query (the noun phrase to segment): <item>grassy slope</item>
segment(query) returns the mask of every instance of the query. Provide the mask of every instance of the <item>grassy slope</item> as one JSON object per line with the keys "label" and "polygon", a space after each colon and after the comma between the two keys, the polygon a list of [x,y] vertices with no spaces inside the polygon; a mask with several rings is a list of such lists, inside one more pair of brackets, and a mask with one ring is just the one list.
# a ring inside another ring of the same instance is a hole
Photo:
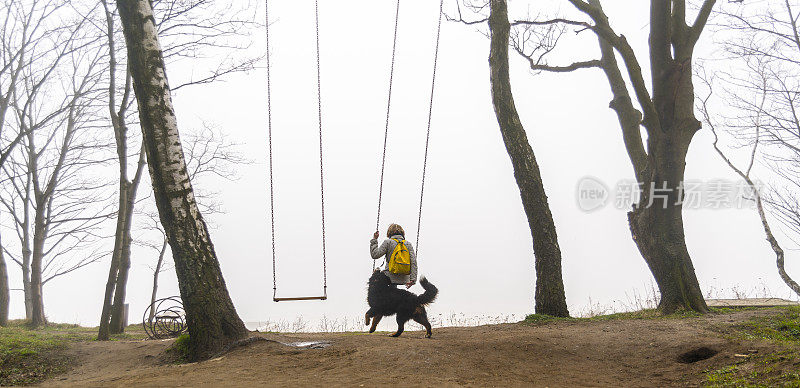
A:
{"label": "grassy slope", "polygon": [[776,314],[765,317],[755,318],[749,321],[726,327],[715,328],[731,340],[766,340],[777,344],[780,350],[769,354],[753,354],[741,355],[740,360],[733,365],[717,370],[707,372],[707,382],[710,387],[769,387],[780,386],[800,388],[800,307],[791,307],[778,310]]}
{"label": "grassy slope", "polygon": [[[0,327],[0,386],[33,384],[47,378],[69,370],[74,360],[66,352],[69,342],[96,340],[97,329],[65,324],[50,324],[42,328],[31,330],[26,326],[24,321],[11,321],[8,327]],[[143,338],[144,334],[140,326],[131,326],[127,328],[127,333],[113,337],[117,339],[128,339]]]}
{"label": "grassy slope", "polygon": [[[777,344],[780,350],[767,354],[743,354],[736,363],[722,369],[706,371],[707,385],[711,387],[769,387],[780,386],[800,388],[800,307],[775,308],[775,313],[764,317],[755,318],[746,322],[729,325],[721,325],[711,328],[731,340],[765,340]],[[536,314],[529,315],[522,323],[527,324],[545,324],[554,320],[587,321],[626,319],[683,319],[701,317],[695,312],[681,312],[665,316],[660,314],[655,310],[643,310],[638,312],[621,313],[584,318],[557,318]],[[713,309],[714,314],[723,314],[733,311],[727,308]]]}

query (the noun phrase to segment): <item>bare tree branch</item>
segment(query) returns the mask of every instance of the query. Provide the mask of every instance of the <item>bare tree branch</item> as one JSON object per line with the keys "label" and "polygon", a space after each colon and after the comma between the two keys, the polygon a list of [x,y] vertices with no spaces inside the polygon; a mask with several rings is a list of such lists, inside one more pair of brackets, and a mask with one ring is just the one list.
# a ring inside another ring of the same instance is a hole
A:
{"label": "bare tree branch", "polygon": [[702,5],[700,10],[694,22],[691,27],[690,32],[689,41],[694,45],[699,39],[708,21],[714,6],[717,0],[705,0]]}

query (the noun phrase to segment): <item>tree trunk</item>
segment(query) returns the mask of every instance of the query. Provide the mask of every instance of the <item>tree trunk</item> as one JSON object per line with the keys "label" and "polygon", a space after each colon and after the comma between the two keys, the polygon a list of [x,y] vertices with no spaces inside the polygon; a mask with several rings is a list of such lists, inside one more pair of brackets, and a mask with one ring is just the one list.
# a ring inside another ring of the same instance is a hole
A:
{"label": "tree trunk", "polygon": [[[131,263],[131,245],[132,241],[131,232],[133,213],[137,189],[138,188],[140,173],[138,173],[132,183],[127,184],[127,196],[125,206],[125,218],[122,226],[121,247],[119,254],[119,263],[114,292],[114,302],[111,315],[110,330],[112,334],[118,334],[124,332],[124,318],[126,290],[129,270]],[[144,158],[140,158],[140,166],[144,162]]]}
{"label": "tree trunk", "polygon": [[[665,313],[671,313],[679,309],[691,310],[703,313],[709,311],[703,295],[686,245],[682,215],[682,208],[679,187],[684,178],[685,159],[688,142],[684,142],[686,147],[676,145],[675,142],[662,140],[656,150],[651,150],[651,155],[656,155],[651,164],[658,166],[655,159],[663,161],[660,166],[655,168],[650,179],[645,180],[640,202],[628,215],[632,237],[655,279],[661,295],[661,299],[658,308]],[[660,192],[666,182],[667,191]],[[653,196],[652,186],[657,190]]]}
{"label": "tree trunk", "polygon": [[34,327],[38,327],[47,323],[44,312],[42,287],[43,283],[42,274],[43,269],[42,266],[44,255],[44,246],[46,230],[44,213],[45,205],[38,202],[35,210],[34,225],[33,248],[31,264],[31,278],[30,282],[32,315],[30,324]]}
{"label": "tree trunk", "polygon": [[128,275],[130,266],[131,228],[137,191],[145,163],[144,150],[140,149],[138,165],[133,180],[128,181],[128,127],[126,123],[126,112],[128,107],[130,86],[130,74],[126,66],[125,85],[122,100],[117,108],[116,92],[117,63],[114,15],[110,10],[106,0],[100,0],[106,14],[106,23],[109,52],[109,68],[108,105],[109,115],[114,133],[119,166],[119,202],[117,224],[115,236],[115,244],[108,277],[101,316],[100,332],[98,339],[107,340],[109,333],[116,334],[124,332],[125,303]]}
{"label": "tree trunk", "polygon": [[26,316],[26,320],[30,320],[32,316],[32,306],[30,278],[30,258],[26,262],[23,255],[23,265],[22,269],[23,285],[23,291],[24,301]]}
{"label": "tree trunk", "polygon": [[189,343],[190,359],[197,360],[210,357],[232,343],[248,336],[248,332],[238,315],[228,293],[207,227],[197,206],[185,163],[177,126],[153,13],[149,0],[117,0],[127,46],[128,55],[139,111],[140,120],[157,209],[171,247],[190,337]]}
{"label": "tree trunk", "polygon": [[[705,313],[710,311],[705,301],[686,245],[682,215],[682,204],[685,194],[682,190],[689,146],[696,132],[702,127],[695,115],[695,97],[692,79],[692,59],[695,40],[692,36],[701,32],[702,26],[697,26],[698,30],[689,30],[681,16],[672,15],[667,5],[654,1],[651,6],[651,26],[650,41],[651,73],[653,88],[652,107],[657,116],[657,123],[648,123],[648,168],[644,176],[644,191],[639,204],[628,216],[633,238],[657,282],[661,295],[659,309],[666,314],[682,309]],[[652,118],[645,117],[646,122]]]}
{"label": "tree trunk", "polygon": [[160,274],[163,263],[163,261],[168,243],[165,236],[159,256],[156,267],[154,271],[153,284],[151,296],[151,301],[150,305],[151,307],[148,320],[152,321],[156,313],[154,304],[156,300],[157,294],[159,274]]}
{"label": "tree trunk", "polygon": [[127,207],[125,201],[127,197],[128,183],[121,179],[120,184],[120,190],[118,214],[115,236],[115,244],[113,249],[108,278],[105,290],[98,334],[98,340],[105,341],[110,339],[111,327],[112,304],[118,275],[122,250],[124,230],[126,222],[126,211]]}
{"label": "tree trunk", "polygon": [[565,317],[569,315],[565,299],[561,265],[561,252],[558,243],[556,229],[547,199],[538,165],[515,106],[510,84],[508,51],[510,28],[505,0],[491,0],[491,13],[489,24],[491,33],[490,62],[492,96],[495,111],[502,136],[513,166],[515,178],[519,189],[533,240],[536,276],[535,309],[536,313]]}
{"label": "tree trunk", "polygon": [[[120,186],[126,188],[124,196],[120,195],[120,218],[118,218],[118,233],[120,246],[115,251],[117,255],[116,277],[113,285],[114,301],[111,311],[110,322],[110,333],[117,334],[124,332],[125,301],[129,269],[131,264],[131,250],[132,238],[131,231],[136,197],[143,170],[146,163],[144,150],[140,150],[138,165],[132,182],[127,182],[127,174],[121,170]],[[124,124],[120,124],[118,130],[121,139],[125,139],[127,130]],[[119,146],[121,155],[126,154],[128,149],[124,140]],[[127,158],[120,156],[121,169],[127,169]],[[105,319],[109,317],[104,315]]]}
{"label": "tree trunk", "polygon": [[[594,20],[602,57],[601,66],[609,82],[613,96],[610,106],[617,114],[626,149],[638,181],[642,186],[640,201],[628,215],[632,237],[655,279],[661,295],[659,309],[666,314],[679,309],[686,309],[704,313],[709,311],[701,291],[686,244],[682,215],[683,183],[688,149],[694,135],[700,128],[700,123],[694,115],[695,96],[692,81],[692,58],[694,46],[701,33],[714,2],[706,0],[694,26],[687,26],[682,8],[677,6],[673,15],[669,1],[651,1],[649,50],[653,92],[650,98],[638,60],[625,38],[612,30],[598,0],[589,0],[588,5],[582,1],[570,0],[577,8],[582,10]],[[616,57],[618,53],[623,59],[629,80],[644,114],[634,107]],[[642,145],[641,126],[647,130],[647,149]]]}
{"label": "tree trunk", "polygon": [[[131,228],[130,221],[132,213],[128,213],[126,217],[128,221],[122,237],[123,241],[122,251],[120,255],[119,268],[117,276],[114,297],[110,326],[110,330],[112,334],[118,334],[124,332],[124,309],[128,276],[130,265]],[[132,211],[132,202],[129,210]]]}
{"label": "tree trunk", "polygon": [[0,239],[0,326],[6,326],[8,322],[9,307],[10,301],[10,289],[8,280],[7,267],[2,248],[2,242]]}
{"label": "tree trunk", "polygon": [[30,244],[28,219],[28,208],[26,205],[25,221],[22,227],[23,229],[22,254],[22,266],[21,270],[22,274],[24,299],[26,316],[26,320],[31,320],[33,312],[31,284],[31,257],[32,253],[30,249]]}

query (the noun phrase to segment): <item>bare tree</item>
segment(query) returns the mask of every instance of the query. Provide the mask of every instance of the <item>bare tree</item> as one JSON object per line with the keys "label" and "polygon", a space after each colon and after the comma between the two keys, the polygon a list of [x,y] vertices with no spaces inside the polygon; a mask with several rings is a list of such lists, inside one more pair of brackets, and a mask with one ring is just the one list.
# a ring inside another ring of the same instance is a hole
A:
{"label": "bare tree", "polygon": [[[749,156],[749,160],[746,168],[738,167],[734,162],[719,146],[719,135],[714,120],[709,112],[709,101],[713,94],[713,78],[709,77],[706,79],[709,93],[702,101],[700,109],[707,124],[714,135],[713,147],[718,154],[729,167],[746,182],[750,189],[767,239],[776,256],[776,261],[779,274],[783,281],[796,293],[800,296],[800,287],[787,273],[784,266],[785,252],[772,231],[764,206],[763,194],[759,191],[759,186],[755,183],[751,175],[756,159],[762,133],[760,125],[760,117],[754,117],[754,138],[752,138],[752,148]],[[797,204],[797,200],[790,191],[786,196],[778,195],[776,199],[768,202],[774,202],[777,206],[779,216],[787,216],[786,220],[791,228],[794,213],[792,205]],[[761,101],[762,108],[766,99],[766,93],[763,93]],[[787,212],[782,212],[785,203]]]}
{"label": "bare tree", "polygon": [[[107,93],[108,113],[114,134],[117,158],[119,163],[119,177],[118,202],[115,237],[108,279],[106,286],[98,336],[98,340],[109,340],[109,333],[121,333],[124,328],[123,306],[125,299],[125,286],[130,265],[131,227],[137,190],[145,165],[144,149],[140,148],[133,178],[129,178],[128,118],[127,114],[131,101],[131,79],[126,65],[122,66],[122,82],[124,86],[119,90],[117,86],[119,67],[117,44],[119,34],[115,27],[115,17],[106,0],[101,0],[106,26],[106,40],[108,47],[108,89]],[[119,302],[119,309],[113,309],[112,299]]]}
{"label": "bare tree", "polygon": [[[105,34],[108,45],[108,108],[111,125],[114,130],[119,168],[119,202],[115,240],[104,297],[98,339],[109,340],[109,334],[124,332],[124,310],[128,275],[130,267],[131,230],[137,191],[146,162],[144,150],[139,144],[133,176],[129,179],[129,127],[135,124],[135,106],[131,106],[131,80],[122,39],[122,32],[116,28],[117,10],[109,6],[107,0],[101,0],[106,28]],[[226,8],[207,0],[160,0],[152,3],[159,20],[157,25],[159,36],[166,41],[165,60],[170,64],[178,63],[190,57],[195,63],[214,50],[229,52],[245,48],[247,44],[232,45],[228,42],[247,42],[245,31],[257,25],[245,17],[246,12],[232,3]],[[228,55],[225,60],[212,59],[213,69],[198,78],[180,79],[182,83],[171,89],[174,91],[184,86],[205,84],[215,81],[228,74],[251,70],[258,58]],[[118,88],[118,83],[125,87]]]}
{"label": "bare tree", "polygon": [[[527,60],[532,70],[564,73],[581,69],[600,68],[607,77],[613,97],[610,106],[618,116],[625,146],[637,180],[644,189],[639,201],[628,214],[632,236],[656,281],[661,295],[659,309],[667,313],[683,308],[701,312],[709,311],[702,294],[685,241],[682,214],[683,181],[689,145],[701,125],[694,114],[694,90],[692,76],[692,63],[694,48],[704,29],[716,0],[704,0],[691,25],[687,23],[686,0],[651,0],[649,23],[650,28],[649,49],[651,88],[645,80],[639,59],[624,35],[619,34],[612,28],[599,0],[567,0],[581,16],[575,20],[561,18],[517,20],[510,23],[517,31],[511,40],[516,52]],[[586,59],[563,65],[554,65],[548,61],[564,29],[552,25],[565,26],[578,32],[589,31],[597,37],[601,55],[599,59]],[[640,133],[643,127],[647,134],[646,145]],[[480,12],[484,6],[479,5],[469,7]],[[624,68],[618,63],[617,56],[622,57]],[[630,97],[629,86],[632,90],[635,101]],[[537,28],[544,32],[532,33]],[[478,23],[486,19],[469,22]]]}
{"label": "bare tree", "polygon": [[213,83],[230,74],[250,71],[263,59],[264,55],[251,55],[244,52],[253,43],[249,32],[258,30],[263,25],[256,21],[253,3],[233,0],[222,1],[204,0],[154,0],[152,4],[157,21],[158,34],[163,46],[165,62],[171,65],[180,65],[184,62],[190,62],[198,70],[197,74],[177,74],[172,92],[186,87]]}
{"label": "bare tree", "polygon": [[542,314],[564,317],[569,315],[566,303],[561,266],[562,259],[554,221],[548,203],[539,167],[514,103],[509,74],[509,43],[511,27],[508,18],[507,4],[505,0],[491,0],[491,13],[488,22],[491,33],[490,58],[489,57],[492,98],[496,116],[505,145],[512,162],[514,173],[531,232],[535,257],[536,282],[535,297],[535,312]]}
{"label": "bare tree", "polygon": [[[715,136],[715,149],[723,160],[751,186],[759,215],[768,241],[776,256],[776,263],[779,275],[788,287],[800,296],[800,285],[785,271],[785,253],[771,229],[765,208],[786,227],[789,239],[800,239],[800,199],[797,194],[800,188],[800,120],[797,113],[800,108],[800,30],[797,23],[800,6],[796,0],[749,5],[743,4],[730,11],[719,11],[718,32],[722,46],[723,60],[706,61],[706,70],[700,73],[709,92],[700,105],[705,119]],[[719,135],[718,126],[732,139],[734,148],[750,147],[749,158],[746,169],[737,167],[730,156],[718,146]],[[751,172],[758,159],[768,165],[779,181],[764,192],[759,191],[751,178]],[[714,96],[726,102],[726,110],[734,113],[712,114],[709,101]]]}
{"label": "bare tree", "polygon": [[[2,18],[3,28],[0,32],[0,171],[9,157],[27,134],[9,118],[8,112],[12,108],[11,103],[23,75],[23,70],[29,67],[33,61],[48,60],[44,55],[45,51],[37,48],[36,44],[57,33],[58,27],[53,27],[44,22],[67,4],[55,1],[36,1],[2,0],[2,9],[6,11]],[[2,242],[0,242],[0,326],[6,325],[10,300],[7,269]],[[43,78],[49,78],[50,74],[44,74]]]}
{"label": "bare tree", "polygon": [[[694,135],[701,126],[694,113],[695,96],[692,75],[694,49],[705,27],[716,0],[704,0],[691,25],[687,23],[686,0],[651,0],[649,50],[652,94],[648,89],[637,57],[626,38],[613,30],[598,0],[568,0],[594,23],[584,26],[597,35],[601,53],[601,67],[607,78],[614,97],[610,106],[616,112],[622,129],[624,142],[637,179],[644,187],[640,201],[628,215],[632,236],[655,278],[661,297],[659,307],[665,314],[681,308],[702,312],[709,311],[701,291],[686,244],[682,216],[683,185],[687,154]],[[641,110],[635,109],[616,58],[617,53],[622,59],[635,97]],[[643,144],[640,130],[643,126],[647,134],[646,149]]]}
{"label": "bare tree", "polygon": [[15,224],[21,247],[20,256],[4,250],[23,270],[23,282],[26,294],[26,308],[32,325],[37,326],[46,323],[43,299],[43,286],[52,279],[72,272],[98,260],[100,256],[93,248],[98,239],[97,229],[107,216],[106,209],[95,205],[103,202],[103,185],[99,179],[93,179],[86,169],[98,161],[97,152],[104,146],[92,133],[96,125],[96,113],[94,106],[99,75],[101,51],[94,38],[81,32],[85,17],[70,13],[58,15],[58,20],[79,19],[63,28],[58,40],[52,40],[52,47],[47,47],[45,42],[37,42],[36,49],[47,53],[51,60],[33,63],[22,71],[21,85],[15,92],[11,103],[16,123],[25,134],[22,152],[13,153],[4,169],[10,180],[0,200],[15,219]]}
{"label": "bare tree", "polygon": [[[625,146],[637,180],[644,189],[639,201],[628,215],[633,239],[655,278],[661,294],[660,310],[668,313],[680,308],[703,312],[709,311],[704,299],[686,246],[682,217],[682,187],[689,144],[701,125],[694,115],[694,91],[692,82],[692,60],[694,48],[710,16],[715,0],[704,0],[692,24],[687,24],[686,0],[651,0],[649,50],[652,92],[648,88],[637,56],[624,35],[620,35],[612,28],[599,0],[567,0],[587,21],[559,18],[518,20],[508,23],[516,30],[510,33],[512,46],[518,54],[527,60],[532,70],[563,73],[583,69],[600,68],[607,77],[613,96],[610,106],[618,116]],[[547,61],[567,27],[577,32],[590,31],[597,37],[601,55],[599,59],[580,60],[564,65],[554,65]],[[466,1],[466,6],[480,15],[489,3]],[[617,60],[617,54],[622,58],[625,72],[639,108],[634,105],[623,72]],[[482,23],[489,18],[467,21],[460,17],[460,6],[459,17],[454,19],[470,24]],[[641,127],[648,134],[646,146],[641,135]]]}
{"label": "bare tree", "polygon": [[162,52],[152,7],[149,0],[118,0],[117,4],[125,36],[128,56],[139,113],[140,121],[156,205],[170,244],[188,325],[190,358],[194,360],[208,358],[231,344],[248,336],[248,332],[238,315],[230,298],[206,224],[196,203],[181,144]]}

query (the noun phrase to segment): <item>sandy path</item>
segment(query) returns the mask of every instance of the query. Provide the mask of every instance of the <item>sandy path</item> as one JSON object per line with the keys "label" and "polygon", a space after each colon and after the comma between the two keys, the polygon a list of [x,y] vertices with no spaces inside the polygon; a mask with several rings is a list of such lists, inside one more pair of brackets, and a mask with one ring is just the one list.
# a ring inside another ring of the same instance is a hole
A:
{"label": "sandy path", "polygon": [[[537,326],[510,324],[465,328],[444,328],[434,330],[434,339],[424,339],[422,332],[407,332],[397,340],[384,334],[342,333],[332,334],[262,335],[281,342],[328,340],[332,345],[323,349],[299,349],[272,342],[259,342],[234,350],[220,358],[198,363],[179,365],[159,365],[158,354],[170,345],[170,341],[96,342],[76,344],[75,351],[82,363],[70,373],[45,384],[49,386],[300,386],[375,386],[381,384],[398,384],[410,386],[695,386],[702,382],[704,370],[733,364],[735,354],[752,350],[769,351],[768,344],[731,342],[707,328],[712,324],[746,319],[762,310],[690,319],[621,320],[582,322],[554,322]],[[720,352],[715,357],[690,364],[681,363],[676,360],[681,353],[706,345]]]}

